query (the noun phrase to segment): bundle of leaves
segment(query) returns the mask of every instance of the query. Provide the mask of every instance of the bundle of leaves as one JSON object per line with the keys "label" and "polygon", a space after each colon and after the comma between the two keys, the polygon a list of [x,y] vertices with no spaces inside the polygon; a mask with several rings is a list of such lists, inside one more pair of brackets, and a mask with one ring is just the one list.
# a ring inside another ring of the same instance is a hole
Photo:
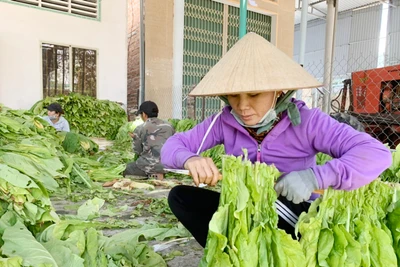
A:
{"label": "bundle of leaves", "polygon": [[274,167],[257,163],[253,165],[247,161],[242,161],[241,157],[224,157],[222,187],[219,206],[209,225],[209,231],[205,253],[200,265],[212,267],[221,266],[242,266],[246,267],[261,266],[392,266],[398,266],[400,257],[400,219],[400,186],[396,184],[391,184],[376,180],[370,184],[356,190],[350,191],[327,189],[322,197],[313,202],[307,213],[302,213],[296,226],[296,232],[301,234],[300,241],[295,240],[277,227],[278,216],[275,209],[276,192],[274,190],[274,183],[279,173]]}
{"label": "bundle of leaves", "polygon": [[279,175],[279,171],[275,167],[257,163],[253,165],[248,161],[238,157],[229,156],[224,158],[222,188],[218,210],[213,216],[209,226],[209,232],[204,255],[199,266],[207,266],[212,267],[219,266],[223,267],[234,266],[306,266],[304,261],[305,257],[300,244],[284,231],[277,228],[278,218],[274,203],[277,198],[273,185]]}
{"label": "bundle of leaves", "polygon": [[36,103],[32,106],[31,110],[34,114],[43,115],[47,114],[46,106],[54,102],[58,102],[63,108],[65,113],[64,115],[70,125],[71,131],[82,134],[88,137],[104,137],[108,139],[113,140],[117,134],[118,130],[123,124],[127,122],[127,117],[125,112],[119,104],[108,100],[99,100],[92,97],[75,94],[70,94],[51,98],[47,98]]}
{"label": "bundle of leaves", "polygon": [[353,191],[342,191],[330,189],[326,190],[322,198],[318,199],[311,204],[308,213],[303,213],[299,218],[296,228],[301,234],[300,242],[306,257],[306,266],[398,266],[398,259],[400,255],[399,238],[399,220],[400,206],[398,190],[393,186],[377,180],[368,185]]}

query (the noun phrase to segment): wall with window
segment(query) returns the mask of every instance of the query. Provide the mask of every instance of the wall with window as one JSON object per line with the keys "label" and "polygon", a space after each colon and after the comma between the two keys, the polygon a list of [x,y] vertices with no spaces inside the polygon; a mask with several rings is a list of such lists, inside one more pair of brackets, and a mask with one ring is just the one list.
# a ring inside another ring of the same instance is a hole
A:
{"label": "wall with window", "polygon": [[[44,96],[65,93],[73,91],[95,96],[100,99],[106,99],[126,103],[127,87],[126,4],[126,0],[106,0],[98,1],[97,14],[90,7],[86,10],[92,10],[90,16],[84,17],[85,12],[59,12],[30,5],[12,3],[8,0],[0,0],[0,103],[13,108],[28,108]],[[27,2],[36,2],[31,0]],[[89,0],[93,2],[97,0]]]}

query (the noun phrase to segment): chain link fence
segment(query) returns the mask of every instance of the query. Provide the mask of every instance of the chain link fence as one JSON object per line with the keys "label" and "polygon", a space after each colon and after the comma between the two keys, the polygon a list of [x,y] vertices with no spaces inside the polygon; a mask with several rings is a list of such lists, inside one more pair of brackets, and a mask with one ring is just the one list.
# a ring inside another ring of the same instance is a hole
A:
{"label": "chain link fence", "polygon": [[[386,64],[382,67],[377,67],[378,57],[371,55],[355,58],[351,58],[339,60],[335,59],[333,66],[333,73],[339,74],[333,76],[331,89],[326,88],[322,88],[310,90],[303,90],[302,97],[309,107],[323,108],[323,98],[326,93],[330,96],[330,104],[329,108],[331,116],[341,121],[349,124],[359,130],[367,132],[377,139],[388,145],[393,149],[400,143],[400,58],[386,58]],[[304,66],[308,71],[322,82],[323,80],[324,64],[321,62],[313,62]]]}
{"label": "chain link fence", "polygon": [[[400,143],[400,58],[388,58],[384,67],[377,67],[378,58],[371,55],[357,58],[351,58],[335,59],[333,65],[333,74],[331,90],[325,87],[309,90],[302,90],[301,100],[305,101],[308,107],[319,108],[323,109],[323,96],[330,96],[329,114],[337,120],[348,124],[358,130],[367,132],[393,149]],[[191,88],[182,91],[182,96],[180,100],[175,99],[170,93],[166,94],[155,90],[149,98],[154,99],[160,107],[163,119],[177,117],[173,115],[179,113],[181,118],[188,118],[200,121],[221,110],[224,104],[218,97],[191,97],[187,94]],[[324,66],[323,62],[313,62],[303,66],[307,71],[323,83]]]}

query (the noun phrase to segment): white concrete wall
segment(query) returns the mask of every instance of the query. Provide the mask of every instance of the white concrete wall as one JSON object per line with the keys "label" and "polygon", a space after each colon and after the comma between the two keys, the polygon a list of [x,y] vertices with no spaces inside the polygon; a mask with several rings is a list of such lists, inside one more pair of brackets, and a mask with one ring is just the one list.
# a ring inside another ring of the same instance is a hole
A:
{"label": "white concrete wall", "polygon": [[126,35],[126,0],[101,0],[101,21],[97,21],[23,6],[0,2],[0,103],[15,109],[28,108],[43,97],[41,65],[42,59],[41,46],[42,42],[94,49],[98,50],[97,65],[97,98],[122,102],[126,104],[127,96],[127,58]]}

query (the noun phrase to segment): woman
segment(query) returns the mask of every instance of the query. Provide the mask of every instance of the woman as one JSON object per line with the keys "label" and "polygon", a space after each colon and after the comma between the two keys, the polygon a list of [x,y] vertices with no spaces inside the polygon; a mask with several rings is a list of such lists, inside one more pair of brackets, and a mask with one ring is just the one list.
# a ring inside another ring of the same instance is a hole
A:
{"label": "woman", "polygon": [[[335,189],[352,190],[371,182],[391,164],[391,153],[385,146],[365,133],[358,132],[349,126],[338,122],[319,110],[306,108],[305,103],[291,98],[292,90],[284,94],[283,90],[318,87],[319,83],[296,63],[260,36],[250,33],[238,42],[204,78],[193,91],[191,95],[219,95],[228,105],[219,113],[207,119],[188,132],[176,134],[169,139],[163,147],[161,155],[162,163],[170,168],[184,168],[190,171],[196,185],[202,183],[214,186],[218,181],[220,173],[211,159],[198,156],[201,152],[218,144],[224,144],[226,153],[237,156],[241,155],[243,147],[247,149],[249,158],[252,162],[259,161],[275,165],[283,174],[274,187],[279,197],[276,203],[279,220],[278,227],[293,235],[295,225],[301,212],[309,210],[310,200],[317,198],[313,191],[330,187]],[[218,205],[219,194],[210,190],[187,186],[177,186],[171,190],[168,200],[172,211],[202,246],[205,246],[209,222]],[[315,156],[319,151],[331,155],[334,159],[322,166],[316,166]]]}
{"label": "woman", "polygon": [[47,113],[48,115],[42,118],[45,120],[58,131],[64,131],[69,132],[70,130],[68,121],[61,115],[65,113],[64,112],[60,104],[58,103],[53,103],[48,106],[47,107],[48,112]]}

